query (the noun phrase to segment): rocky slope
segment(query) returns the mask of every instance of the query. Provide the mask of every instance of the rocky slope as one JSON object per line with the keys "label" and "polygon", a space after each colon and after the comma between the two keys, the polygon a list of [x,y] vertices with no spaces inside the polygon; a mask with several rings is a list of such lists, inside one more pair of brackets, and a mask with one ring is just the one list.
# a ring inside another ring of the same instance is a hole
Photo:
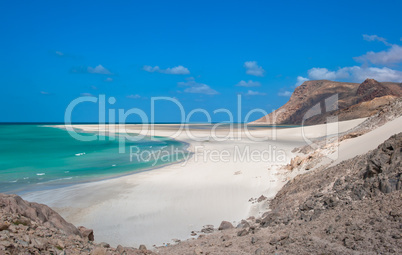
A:
{"label": "rocky slope", "polygon": [[94,243],[94,236],[93,231],[84,227],[76,227],[70,223],[66,222],[60,215],[47,206],[40,204],[27,202],[17,195],[12,195],[0,194],[0,254],[93,254],[101,255],[110,254],[154,254],[143,246],[138,249],[119,246],[115,248],[110,247],[107,243],[102,243],[98,244]]}
{"label": "rocky slope", "polygon": [[[360,124],[344,133],[339,134],[339,142],[340,141],[360,136],[377,128],[401,116],[402,114],[402,97],[395,99],[391,102],[387,104],[378,106],[375,113]],[[309,145],[307,145],[297,148],[295,148],[291,151],[295,153],[311,154],[312,153],[316,154],[320,154],[320,150],[327,149],[325,144],[329,143],[329,147],[332,147],[330,139],[334,143],[338,138],[336,137],[330,138],[322,137],[313,140],[319,148],[318,149],[314,148]],[[290,168],[294,167],[297,161],[304,160],[307,158],[311,159],[311,161],[317,160],[317,162],[320,158],[316,157],[311,158],[310,155],[304,157],[298,156],[292,159],[292,163]],[[381,100],[381,98],[377,98],[376,100]]]}
{"label": "rocky slope", "polygon": [[[402,83],[378,82],[372,79],[366,79],[362,84],[354,83],[338,82],[323,80],[307,81],[295,89],[289,101],[279,109],[251,123],[252,124],[266,123],[269,124],[284,124],[301,125],[305,119],[304,124],[314,124],[325,123],[328,116],[337,116],[339,121],[371,116],[375,113],[377,108],[390,102],[397,98],[402,96]],[[330,97],[336,94],[338,95],[337,108],[335,98]]]}
{"label": "rocky slope", "polygon": [[196,239],[180,243],[176,245],[158,249],[158,254],[402,254],[402,248],[402,144],[402,133],[391,137],[376,149],[368,153],[343,162],[333,167],[317,169],[306,174],[295,177],[292,181],[288,182],[271,202],[271,210],[258,219],[250,218],[243,221],[236,228],[229,223],[223,221],[219,230],[207,235],[201,235]]}

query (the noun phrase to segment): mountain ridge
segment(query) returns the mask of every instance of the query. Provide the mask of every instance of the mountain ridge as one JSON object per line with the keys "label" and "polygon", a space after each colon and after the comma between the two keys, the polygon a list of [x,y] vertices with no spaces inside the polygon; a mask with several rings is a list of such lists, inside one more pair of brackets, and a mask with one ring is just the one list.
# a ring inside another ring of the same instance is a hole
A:
{"label": "mountain ridge", "polygon": [[[318,80],[306,81],[295,89],[288,102],[280,108],[265,116],[251,123],[252,124],[283,124],[298,125],[307,124],[309,125],[326,123],[328,116],[337,116],[339,121],[348,120],[356,118],[368,117],[375,113],[375,109],[381,106],[388,103],[394,99],[402,96],[402,83],[384,82],[379,82],[373,79],[366,79],[363,83],[357,83],[341,82],[325,80]],[[373,101],[370,106],[376,106],[374,109],[366,110],[361,103]],[[378,98],[384,98],[379,101]]]}

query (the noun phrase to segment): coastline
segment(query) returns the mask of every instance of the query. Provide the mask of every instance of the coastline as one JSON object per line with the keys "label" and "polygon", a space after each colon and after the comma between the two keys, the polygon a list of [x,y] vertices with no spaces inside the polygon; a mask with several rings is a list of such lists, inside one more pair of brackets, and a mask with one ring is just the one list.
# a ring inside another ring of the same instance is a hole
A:
{"label": "coastline", "polygon": [[[159,245],[170,242],[175,238],[182,240],[190,238],[191,231],[201,230],[204,225],[211,224],[217,227],[222,220],[237,222],[249,216],[262,216],[258,213],[267,210],[269,202],[277,193],[290,177],[280,168],[288,163],[293,156],[292,149],[305,143],[301,134],[301,127],[276,130],[277,140],[257,141],[242,137],[239,141],[235,136],[224,142],[210,141],[192,141],[188,135],[182,134],[175,138],[182,142],[188,142],[190,151],[199,146],[208,149],[233,151],[235,146],[243,148],[248,146],[256,150],[265,150],[267,145],[276,146],[277,150],[283,150],[287,158],[282,162],[236,162],[232,159],[228,162],[196,162],[197,152],[192,156],[185,166],[177,163],[143,172],[95,182],[75,185],[59,189],[36,192],[23,195],[24,199],[47,204],[57,211],[67,220],[77,225],[84,225],[94,229],[96,242],[106,241],[112,245],[119,244],[130,246],[145,244],[150,247],[154,244]],[[304,127],[304,132],[312,137],[321,137],[326,131],[323,125]],[[361,123],[364,119],[339,122],[339,134]],[[156,130],[156,135],[168,137],[171,130],[162,127]],[[253,135],[260,136],[265,135],[270,130],[258,129],[251,131]],[[258,198],[261,194],[269,199],[259,203],[248,200]],[[128,126],[129,132],[140,133],[139,126]],[[97,129],[92,125],[77,125],[88,131]],[[210,130],[193,130],[197,134],[204,135]],[[222,135],[228,130],[222,129],[218,133]]]}

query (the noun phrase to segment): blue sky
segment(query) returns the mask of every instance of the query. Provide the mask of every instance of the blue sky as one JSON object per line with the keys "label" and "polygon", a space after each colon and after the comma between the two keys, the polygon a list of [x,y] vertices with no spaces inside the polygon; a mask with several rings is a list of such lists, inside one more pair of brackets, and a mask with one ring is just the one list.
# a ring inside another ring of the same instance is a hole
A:
{"label": "blue sky", "polygon": [[[0,34],[1,112],[0,121],[6,122],[25,121],[63,121],[65,109],[71,101],[78,97],[103,94],[117,99],[115,105],[108,105],[109,109],[124,109],[139,108],[149,115],[151,98],[155,96],[174,97],[182,104],[187,114],[193,109],[203,108],[212,115],[212,121],[228,121],[227,114],[213,114],[215,109],[226,108],[237,115],[237,94],[242,95],[242,118],[252,109],[259,108],[269,112],[286,103],[295,86],[308,79],[324,79],[360,82],[369,77],[384,81],[402,82],[402,22],[400,16],[402,1],[166,1],[0,1]],[[175,122],[181,120],[178,108],[170,102],[158,101],[155,106],[156,112],[155,120],[159,122]],[[86,122],[98,121],[97,106],[93,103],[81,103],[73,113],[73,121]],[[202,114],[197,113],[189,120],[197,122],[207,120]],[[259,118],[262,114],[254,113],[249,119]],[[139,121],[138,117],[132,116],[128,121]]]}

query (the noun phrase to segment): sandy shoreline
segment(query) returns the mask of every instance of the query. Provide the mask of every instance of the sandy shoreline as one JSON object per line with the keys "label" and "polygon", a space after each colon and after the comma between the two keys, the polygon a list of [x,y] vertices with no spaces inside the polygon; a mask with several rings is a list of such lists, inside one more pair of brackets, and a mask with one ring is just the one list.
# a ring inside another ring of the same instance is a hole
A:
{"label": "sandy shoreline", "polygon": [[[258,128],[249,132],[256,137],[262,137],[268,134],[268,139],[256,141],[246,136],[243,130],[235,130],[232,134],[228,128],[217,129],[216,134],[221,137],[228,135],[227,141],[217,141],[213,139],[201,139],[195,142],[192,136],[207,137],[210,133],[210,129],[195,129],[190,133],[182,132],[173,138],[189,144],[189,148],[194,154],[185,165],[179,163],[149,171],[96,182],[81,184],[58,189],[41,191],[23,195],[24,199],[47,204],[56,210],[67,220],[76,225],[82,225],[94,229],[96,242],[106,241],[112,245],[135,246],[142,244],[149,246],[172,242],[173,238],[182,239],[190,238],[191,231],[199,231],[203,225],[211,224],[217,227],[222,220],[237,222],[251,215],[257,215],[268,206],[267,202],[257,203],[248,202],[250,198],[258,198],[261,194],[272,199],[286,182],[287,176],[278,169],[290,161],[293,155],[292,149],[306,144],[303,138],[301,127],[277,129],[276,134],[269,129]],[[329,132],[334,134],[343,132],[361,123],[364,119],[339,122],[335,129],[322,125],[303,127],[304,134],[310,138],[322,136]],[[141,125],[127,125],[128,132],[167,137],[171,137],[176,131],[174,125],[156,125],[154,134],[141,130]],[[241,160],[236,155],[247,150],[251,151],[273,153],[277,151],[276,155],[259,160],[251,159]],[[224,160],[211,156],[212,151],[222,152],[227,150],[228,156]],[[88,131],[96,131],[97,127],[93,125],[77,125],[76,127]]]}

